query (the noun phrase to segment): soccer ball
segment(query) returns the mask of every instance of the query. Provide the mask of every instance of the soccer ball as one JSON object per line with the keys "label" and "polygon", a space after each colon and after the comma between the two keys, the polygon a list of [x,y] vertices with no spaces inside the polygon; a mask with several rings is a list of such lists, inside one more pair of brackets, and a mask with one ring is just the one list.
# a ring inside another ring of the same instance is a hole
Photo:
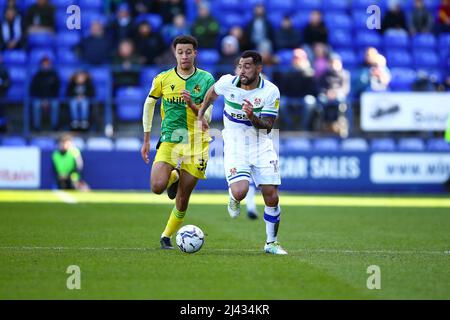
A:
{"label": "soccer ball", "polygon": [[186,225],[179,229],[176,236],[176,241],[177,245],[182,252],[189,253],[194,253],[200,250],[204,243],[204,234],[202,230],[198,227],[193,225]]}

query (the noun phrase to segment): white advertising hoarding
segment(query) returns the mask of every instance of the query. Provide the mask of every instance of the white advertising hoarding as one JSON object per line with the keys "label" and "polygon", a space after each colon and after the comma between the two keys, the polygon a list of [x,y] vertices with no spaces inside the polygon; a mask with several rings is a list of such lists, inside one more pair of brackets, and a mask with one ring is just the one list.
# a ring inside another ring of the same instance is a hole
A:
{"label": "white advertising hoarding", "polygon": [[40,188],[40,151],[38,148],[30,147],[0,147],[0,188]]}
{"label": "white advertising hoarding", "polygon": [[450,113],[450,93],[392,93],[388,92],[384,93],[379,93],[367,92],[362,95],[361,100],[361,126],[364,131],[445,131],[446,127],[447,119]]}
{"label": "white advertising hoarding", "polygon": [[371,156],[370,163],[370,178],[373,183],[385,184],[433,184],[446,182],[450,177],[450,153],[375,153]]}

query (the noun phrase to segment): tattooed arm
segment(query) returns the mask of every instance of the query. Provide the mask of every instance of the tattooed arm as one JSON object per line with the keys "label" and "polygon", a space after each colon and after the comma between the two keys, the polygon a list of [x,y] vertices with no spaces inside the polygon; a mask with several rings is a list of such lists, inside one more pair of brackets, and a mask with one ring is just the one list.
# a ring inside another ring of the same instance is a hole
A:
{"label": "tattooed arm", "polygon": [[253,126],[257,129],[265,129],[269,134],[272,129],[276,118],[274,117],[266,117],[268,116],[259,117],[255,116],[253,112],[253,106],[248,100],[244,99],[245,104],[244,102],[242,109],[246,114],[248,119],[249,119]]}

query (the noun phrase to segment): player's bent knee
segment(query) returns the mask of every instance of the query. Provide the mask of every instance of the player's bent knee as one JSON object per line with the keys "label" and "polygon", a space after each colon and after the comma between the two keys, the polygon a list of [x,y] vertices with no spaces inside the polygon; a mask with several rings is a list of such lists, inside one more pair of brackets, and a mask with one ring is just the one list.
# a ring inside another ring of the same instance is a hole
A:
{"label": "player's bent knee", "polygon": [[240,201],[244,200],[246,196],[247,192],[246,190],[232,190],[232,193],[235,200]]}
{"label": "player's bent knee", "polygon": [[266,205],[270,207],[274,207],[278,206],[279,201],[279,197],[277,193],[275,192],[267,194],[264,195],[264,201]]}
{"label": "player's bent knee", "polygon": [[161,181],[151,182],[151,189],[153,193],[158,194],[162,194],[165,190],[167,185],[168,184]]}

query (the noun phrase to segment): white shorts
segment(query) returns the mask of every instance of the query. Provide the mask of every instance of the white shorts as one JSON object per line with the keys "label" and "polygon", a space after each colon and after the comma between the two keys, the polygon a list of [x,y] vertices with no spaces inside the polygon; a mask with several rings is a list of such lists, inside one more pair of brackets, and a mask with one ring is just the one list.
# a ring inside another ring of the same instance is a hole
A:
{"label": "white shorts", "polygon": [[241,136],[237,136],[233,134],[223,134],[224,144],[224,162],[225,176],[229,186],[237,181],[247,180],[250,184],[253,179],[256,186],[265,185],[280,185],[281,183],[278,160],[278,156],[274,149],[273,144],[271,140],[266,140],[261,143],[247,144],[243,141]]}

